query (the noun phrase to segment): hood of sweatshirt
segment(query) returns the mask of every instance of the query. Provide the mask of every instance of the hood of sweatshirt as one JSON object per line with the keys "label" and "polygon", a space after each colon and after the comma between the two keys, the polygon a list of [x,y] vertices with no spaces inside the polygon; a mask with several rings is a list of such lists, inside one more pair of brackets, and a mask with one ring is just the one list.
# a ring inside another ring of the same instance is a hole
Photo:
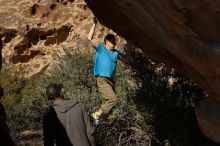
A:
{"label": "hood of sweatshirt", "polygon": [[59,103],[60,104],[53,105],[54,109],[58,112],[64,113],[71,109],[72,108],[76,105],[78,104],[78,102],[73,100],[64,100]]}

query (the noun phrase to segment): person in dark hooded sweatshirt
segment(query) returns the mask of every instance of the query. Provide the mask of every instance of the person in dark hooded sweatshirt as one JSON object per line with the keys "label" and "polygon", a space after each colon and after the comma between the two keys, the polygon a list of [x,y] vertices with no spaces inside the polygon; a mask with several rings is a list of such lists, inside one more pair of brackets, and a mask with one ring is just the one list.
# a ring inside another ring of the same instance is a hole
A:
{"label": "person in dark hooded sweatshirt", "polygon": [[49,110],[47,114],[44,117],[43,123],[44,141],[44,145],[47,146],[54,146],[55,143],[56,145],[57,146],[95,146],[95,142],[93,134],[94,134],[94,128],[91,123],[89,117],[85,111],[80,105],[79,103],[73,100],[66,100],[64,99],[64,95],[62,91],[63,86],[60,84],[50,84],[46,89],[46,93],[48,97],[49,100],[52,100],[52,105]]}

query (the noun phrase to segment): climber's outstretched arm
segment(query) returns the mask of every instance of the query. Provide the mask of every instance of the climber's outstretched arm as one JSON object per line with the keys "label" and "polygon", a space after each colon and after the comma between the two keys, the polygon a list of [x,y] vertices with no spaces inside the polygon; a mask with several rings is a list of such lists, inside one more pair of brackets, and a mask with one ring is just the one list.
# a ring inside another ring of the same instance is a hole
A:
{"label": "climber's outstretched arm", "polygon": [[94,49],[95,48],[98,46],[98,42],[94,40],[93,41],[93,37],[95,30],[97,22],[97,20],[98,19],[94,18],[92,27],[91,28],[87,38],[88,38],[88,39],[91,43]]}

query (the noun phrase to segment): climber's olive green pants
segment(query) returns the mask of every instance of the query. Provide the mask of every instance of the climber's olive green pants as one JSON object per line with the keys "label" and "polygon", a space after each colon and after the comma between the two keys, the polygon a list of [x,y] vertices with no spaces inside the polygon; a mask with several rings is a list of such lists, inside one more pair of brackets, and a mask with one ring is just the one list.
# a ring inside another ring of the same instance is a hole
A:
{"label": "climber's olive green pants", "polygon": [[103,77],[97,77],[97,85],[100,93],[103,98],[101,107],[100,109],[102,110],[102,114],[104,115],[108,114],[111,110],[117,103],[117,97],[114,90],[114,82],[111,80],[107,78]]}

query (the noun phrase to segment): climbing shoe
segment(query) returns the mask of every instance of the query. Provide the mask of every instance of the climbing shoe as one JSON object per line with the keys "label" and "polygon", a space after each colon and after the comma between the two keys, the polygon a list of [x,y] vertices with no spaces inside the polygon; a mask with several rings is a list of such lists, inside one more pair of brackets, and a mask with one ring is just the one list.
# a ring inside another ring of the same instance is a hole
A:
{"label": "climbing shoe", "polygon": [[91,115],[93,122],[94,126],[98,126],[100,122],[100,118],[96,113],[92,113]]}

